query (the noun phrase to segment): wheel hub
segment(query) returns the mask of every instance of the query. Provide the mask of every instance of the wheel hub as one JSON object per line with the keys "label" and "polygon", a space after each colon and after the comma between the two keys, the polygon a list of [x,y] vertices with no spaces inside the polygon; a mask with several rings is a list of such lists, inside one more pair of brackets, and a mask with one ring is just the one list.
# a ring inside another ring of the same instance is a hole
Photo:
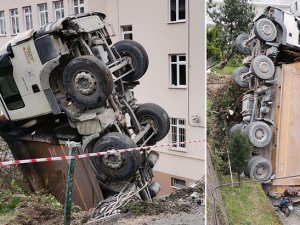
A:
{"label": "wheel hub", "polygon": [[257,175],[261,176],[262,175],[264,174],[266,170],[265,167],[262,166],[260,167],[256,170]]}
{"label": "wheel hub", "polygon": [[263,139],[264,135],[264,134],[263,130],[259,129],[260,130],[257,130],[255,134],[256,138],[261,139],[259,140]]}
{"label": "wheel hub", "polygon": [[270,36],[272,33],[272,28],[268,25],[262,25],[261,29],[262,33],[266,35],[266,36]]}
{"label": "wheel hub", "polygon": [[87,72],[83,71],[84,72],[79,72],[75,77],[75,87],[77,91],[81,94],[86,95],[91,95],[95,92],[96,88],[96,81],[93,75]]}
{"label": "wheel hub", "polygon": [[123,159],[121,155],[122,154],[117,154],[119,155],[107,155],[103,156],[103,161],[106,166],[112,169],[117,169],[121,168],[121,167],[123,164]]}
{"label": "wheel hub", "polygon": [[270,67],[267,62],[260,62],[259,65],[259,70],[263,73],[267,73],[270,69]]}

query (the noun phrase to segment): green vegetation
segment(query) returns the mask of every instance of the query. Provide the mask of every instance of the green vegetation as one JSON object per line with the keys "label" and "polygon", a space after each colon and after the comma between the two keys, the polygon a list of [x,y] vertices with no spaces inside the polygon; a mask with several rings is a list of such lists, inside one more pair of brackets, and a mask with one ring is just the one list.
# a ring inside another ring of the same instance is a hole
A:
{"label": "green vegetation", "polygon": [[[1,202],[0,203],[0,215],[3,214],[10,212],[15,209],[20,202],[21,201],[19,197],[14,197],[16,198],[13,198],[4,202]],[[3,201],[3,199],[1,200]]]}
{"label": "green vegetation", "polygon": [[[220,188],[224,202],[227,213],[228,219],[230,224],[235,225],[281,225],[281,223],[265,194],[260,184],[261,183],[245,183],[239,187],[224,186]],[[225,183],[230,182],[230,176],[219,176],[221,183]]]}
{"label": "green vegetation", "polygon": [[240,180],[240,175],[244,172],[247,167],[250,157],[252,150],[252,146],[247,136],[239,131],[235,131],[231,137],[230,140],[228,147],[231,164],[232,170],[234,172],[236,172],[238,180],[239,182]]}
{"label": "green vegetation", "polygon": [[247,0],[224,0],[220,5],[216,5],[212,0],[207,1],[207,13],[216,25],[216,28],[212,28],[214,29],[208,33],[208,38],[216,38],[213,40],[208,40],[207,44],[208,54],[209,58],[211,54],[220,55],[221,63],[220,68],[223,68],[235,54],[235,40],[238,35],[243,32],[249,33],[250,28],[250,24],[254,16],[254,9],[253,5],[249,4]]}

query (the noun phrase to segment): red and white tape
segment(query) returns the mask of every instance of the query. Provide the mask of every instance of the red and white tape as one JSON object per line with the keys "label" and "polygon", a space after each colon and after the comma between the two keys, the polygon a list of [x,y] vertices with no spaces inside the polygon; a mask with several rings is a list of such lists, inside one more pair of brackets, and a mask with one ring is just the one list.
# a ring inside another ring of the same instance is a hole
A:
{"label": "red and white tape", "polygon": [[78,159],[94,157],[96,156],[109,155],[118,154],[124,152],[128,152],[136,150],[147,150],[152,148],[169,147],[180,144],[187,144],[204,142],[206,140],[193,140],[191,141],[180,142],[165,144],[157,145],[141,147],[122,149],[111,150],[104,152],[88,153],[72,156],[62,156],[56,157],[38,158],[34,159],[16,160],[4,161],[0,161],[0,166],[17,165],[22,164],[35,163],[39,162],[60,161],[74,159]]}

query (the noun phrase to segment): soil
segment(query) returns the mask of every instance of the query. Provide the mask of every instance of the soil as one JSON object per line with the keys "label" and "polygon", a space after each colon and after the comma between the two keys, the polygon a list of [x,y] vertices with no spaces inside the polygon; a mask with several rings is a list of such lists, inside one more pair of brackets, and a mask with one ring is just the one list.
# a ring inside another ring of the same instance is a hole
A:
{"label": "soil", "polygon": [[121,210],[121,214],[117,214],[112,216],[87,223],[90,225],[134,225],[157,225],[161,224],[176,225],[190,225],[194,224],[205,225],[205,207],[203,203],[204,199],[204,181],[200,181],[193,185],[179,190],[178,190],[163,198],[157,199],[152,203],[149,203],[137,200],[131,202]]}

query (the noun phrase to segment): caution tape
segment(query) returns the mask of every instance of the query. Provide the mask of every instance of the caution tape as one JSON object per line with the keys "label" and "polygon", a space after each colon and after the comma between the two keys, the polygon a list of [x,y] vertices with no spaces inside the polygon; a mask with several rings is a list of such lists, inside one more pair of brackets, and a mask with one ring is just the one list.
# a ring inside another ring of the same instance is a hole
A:
{"label": "caution tape", "polygon": [[92,157],[107,155],[112,155],[119,154],[124,152],[128,152],[138,150],[142,151],[143,150],[148,150],[154,148],[167,147],[171,147],[175,145],[182,144],[188,144],[204,142],[206,140],[193,140],[191,141],[180,142],[165,144],[157,145],[141,147],[122,149],[115,149],[104,152],[87,153],[73,156],[64,156],[54,157],[40,158],[32,159],[16,160],[4,161],[0,161],[0,166],[5,166],[14,165],[25,164],[42,162],[59,161],[75,159],[89,158]]}

